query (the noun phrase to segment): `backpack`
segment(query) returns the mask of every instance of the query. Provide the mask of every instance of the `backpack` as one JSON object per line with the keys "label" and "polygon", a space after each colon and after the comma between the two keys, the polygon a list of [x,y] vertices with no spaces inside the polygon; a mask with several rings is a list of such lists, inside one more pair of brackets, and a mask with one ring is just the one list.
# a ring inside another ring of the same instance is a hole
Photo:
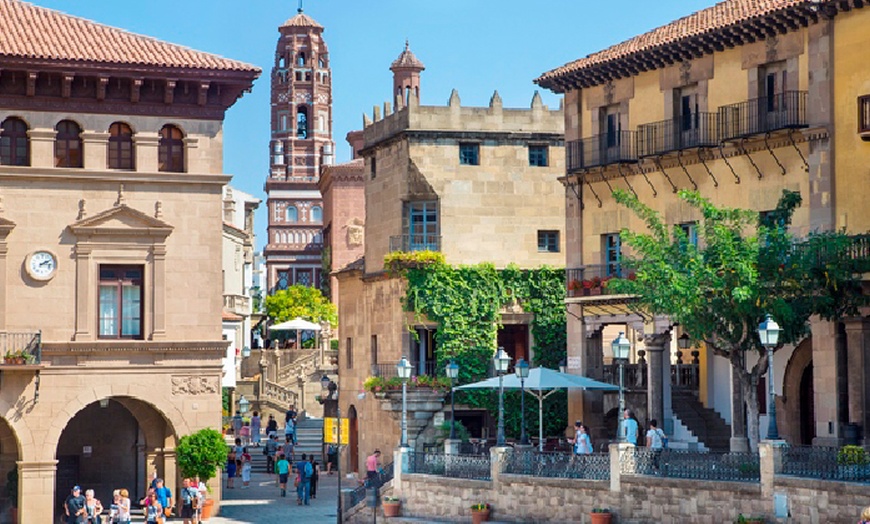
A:
{"label": "backpack", "polygon": [[305,464],[304,471],[304,478],[310,478],[312,477],[314,473],[312,464],[310,462],[306,462]]}

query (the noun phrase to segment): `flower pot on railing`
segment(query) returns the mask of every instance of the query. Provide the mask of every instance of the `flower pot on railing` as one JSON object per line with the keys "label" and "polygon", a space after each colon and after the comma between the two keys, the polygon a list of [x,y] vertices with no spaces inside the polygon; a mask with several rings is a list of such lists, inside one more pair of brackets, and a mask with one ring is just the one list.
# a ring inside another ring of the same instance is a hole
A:
{"label": "flower pot on railing", "polygon": [[486,509],[482,510],[472,510],[472,524],[478,524],[489,521],[490,513],[490,509]]}
{"label": "flower pot on railing", "polygon": [[382,504],[385,517],[398,517],[400,513],[401,503],[398,501],[386,501]]}

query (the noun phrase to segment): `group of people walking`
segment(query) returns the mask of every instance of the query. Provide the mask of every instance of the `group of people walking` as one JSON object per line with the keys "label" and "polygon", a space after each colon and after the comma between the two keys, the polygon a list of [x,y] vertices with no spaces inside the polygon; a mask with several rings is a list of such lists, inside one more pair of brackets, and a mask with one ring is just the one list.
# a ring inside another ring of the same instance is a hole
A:
{"label": "group of people walking", "polygon": [[[233,434],[236,439],[241,439],[242,445],[247,446],[260,447],[263,435],[262,426],[262,419],[258,411],[254,411],[247,425],[240,411],[237,410],[231,421],[231,426]],[[296,410],[295,405],[291,405],[285,413],[284,430],[285,439],[289,437],[295,443],[297,442],[296,427],[298,414]],[[270,414],[267,421],[265,434],[267,438],[278,437],[278,422],[273,415]]]}
{"label": "group of people walking", "polygon": [[[578,455],[591,454],[594,450],[587,426],[580,421],[576,421],[574,425],[574,438],[567,439],[573,446],[573,452]],[[624,442],[637,446],[641,433],[639,423],[630,409],[625,409],[622,414],[621,437]],[[659,428],[657,420],[653,419],[649,421],[649,428],[645,434],[645,444],[650,450],[660,452],[667,447],[668,440],[663,430]]]}
{"label": "group of people walking", "polygon": [[[82,490],[80,486],[74,486],[64,504],[64,512],[67,524],[102,524],[102,514],[105,509],[100,500],[95,498],[94,489],[87,489],[82,496]],[[126,524],[131,522],[131,504],[127,489],[116,489],[113,493],[113,500],[110,508],[109,522],[113,524]]]}

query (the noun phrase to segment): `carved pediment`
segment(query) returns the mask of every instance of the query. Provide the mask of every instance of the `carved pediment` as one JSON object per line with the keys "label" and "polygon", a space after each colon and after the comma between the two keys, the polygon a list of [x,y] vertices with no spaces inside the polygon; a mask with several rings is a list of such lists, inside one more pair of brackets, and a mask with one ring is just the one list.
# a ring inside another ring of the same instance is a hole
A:
{"label": "carved pediment", "polygon": [[83,237],[98,236],[145,236],[165,238],[174,230],[172,226],[161,220],[148,215],[125,204],[120,204],[92,216],[84,218],[70,225],[69,229],[77,236]]}

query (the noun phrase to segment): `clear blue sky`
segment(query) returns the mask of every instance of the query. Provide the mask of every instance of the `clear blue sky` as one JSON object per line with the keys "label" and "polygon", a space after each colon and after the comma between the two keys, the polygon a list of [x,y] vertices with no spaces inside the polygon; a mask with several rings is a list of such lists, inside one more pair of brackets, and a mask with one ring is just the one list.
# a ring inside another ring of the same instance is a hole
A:
{"label": "clear blue sky", "polygon": [[[494,90],[499,92],[506,107],[527,107],[537,86],[531,82],[541,73],[713,4],[714,0],[615,0],[607,2],[588,0],[554,0],[547,2],[508,0],[305,0],[304,11],[324,26],[333,72],[333,129],[338,162],[349,160],[350,150],[344,138],[349,131],[362,127],[362,115],[389,98],[392,85],[390,63],[399,55],[407,37],[413,50],[426,67],[421,80],[421,103],[429,105],[446,105],[452,88],[457,88],[463,105],[486,106]],[[269,77],[280,24],[295,14],[299,0],[148,0],[141,2],[94,0],[30,0],[36,4],[135,32],[257,65],[264,71],[251,92],[238,101],[228,112],[225,125],[225,172],[234,175],[232,185],[263,199],[256,221],[258,250],[264,244],[266,223],[265,196],[262,190],[268,167],[269,113]],[[548,91],[541,91],[545,104],[557,108],[560,98]]]}

